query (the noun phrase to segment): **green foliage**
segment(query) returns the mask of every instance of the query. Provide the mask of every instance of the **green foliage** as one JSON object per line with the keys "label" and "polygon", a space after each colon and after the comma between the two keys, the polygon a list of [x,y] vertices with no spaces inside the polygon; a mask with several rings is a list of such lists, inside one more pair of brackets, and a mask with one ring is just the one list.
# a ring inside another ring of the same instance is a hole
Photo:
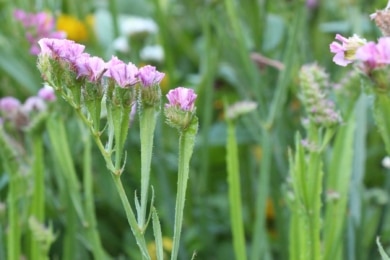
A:
{"label": "green foliage", "polygon": [[[372,95],[360,87],[359,76],[349,74],[349,69],[338,67],[332,61],[329,45],[337,32],[346,35],[357,33],[369,39],[376,39],[381,34],[368,15],[383,8],[387,1],[342,0],[318,1],[318,6],[309,9],[303,1],[198,0],[194,1],[165,0],[127,1],[20,1],[2,0],[0,4],[0,96],[15,96],[23,102],[28,96],[35,95],[43,83],[36,65],[36,57],[30,54],[23,27],[14,20],[12,13],[16,7],[32,12],[45,10],[56,15],[66,13],[81,20],[92,14],[94,21],[89,39],[84,43],[91,54],[109,59],[114,55],[140,66],[146,63],[152,64],[168,75],[162,85],[163,104],[168,90],[180,86],[192,87],[198,95],[197,106],[199,129],[191,162],[183,219],[179,255],[178,259],[190,259],[196,251],[196,259],[234,259],[234,239],[232,229],[245,235],[239,242],[249,259],[306,259],[299,253],[308,249],[313,255],[312,259],[350,260],[387,259],[384,250],[390,245],[389,194],[390,174],[381,165],[382,158],[390,152],[389,96],[377,96],[373,101]],[[39,136],[43,150],[45,210],[44,221],[34,224],[35,230],[51,230],[54,236],[49,252],[49,259],[142,259],[130,229],[114,184],[107,174],[106,163],[96,145],[87,140],[88,132],[81,124],[76,114],[58,97]],[[23,247],[15,245],[15,254],[29,254],[28,207],[17,216],[15,208],[3,207],[7,202],[17,204],[17,210],[33,201],[34,178],[26,173],[43,166],[34,164],[34,151],[30,133],[5,127],[14,149],[12,154],[1,146],[0,175],[0,258],[7,256],[7,230],[11,225],[18,231],[14,234]],[[174,227],[179,135],[158,118],[154,139],[150,144],[153,148],[150,182],[154,192],[154,207],[141,218],[151,215],[153,229],[145,233],[146,245],[142,245],[143,250],[149,249],[156,239],[157,259],[162,259],[170,254]],[[315,62],[326,69],[332,82],[343,86],[330,94],[343,118],[343,124],[335,129],[321,153],[308,152],[295,136],[298,131],[305,138],[303,102],[298,100],[299,83],[298,72],[302,65]],[[223,99],[231,103],[242,100],[257,102],[257,110],[235,122],[238,168],[240,182],[241,204],[235,213],[242,214],[242,225],[232,227],[229,218],[229,188],[227,168],[227,156],[228,125],[224,121]],[[118,157],[118,168],[126,160],[121,178],[124,191],[131,197],[141,198],[140,179],[141,157],[140,124],[149,127],[137,117],[128,130],[127,139],[123,137],[125,130],[118,134],[120,148],[126,151],[126,159]],[[112,41],[121,34],[122,18],[129,15],[137,15],[154,19],[159,32],[129,39],[133,44],[128,52],[115,50]],[[144,60],[136,49],[155,44],[162,45],[164,60]],[[310,226],[322,230],[311,252],[307,246]],[[310,205],[322,221],[311,219],[305,206]],[[310,177],[313,171],[323,175],[323,186]],[[94,127],[101,131],[107,123],[107,116],[103,111],[101,124]],[[15,214],[22,225],[7,220],[7,214]],[[12,171],[26,179],[16,185]],[[127,110],[119,124],[128,126]],[[375,243],[376,236],[381,236],[383,248]],[[103,143],[111,138],[104,133],[100,137]],[[143,210],[149,211],[149,205],[143,201]],[[20,194],[8,195],[16,188]]]}

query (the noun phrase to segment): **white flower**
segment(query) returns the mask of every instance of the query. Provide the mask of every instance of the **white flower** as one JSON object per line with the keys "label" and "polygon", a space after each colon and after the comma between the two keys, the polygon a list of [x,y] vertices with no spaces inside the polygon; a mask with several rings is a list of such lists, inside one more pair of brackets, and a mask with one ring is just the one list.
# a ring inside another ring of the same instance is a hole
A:
{"label": "white flower", "polygon": [[226,118],[232,119],[236,119],[238,116],[249,113],[249,112],[254,111],[257,107],[257,103],[252,101],[241,101],[234,103],[235,104],[229,106],[226,111]]}
{"label": "white flower", "polygon": [[147,61],[153,61],[162,62],[164,59],[164,51],[161,45],[149,45],[149,46],[145,46],[140,52],[140,56],[142,60]]}
{"label": "white flower", "polygon": [[141,33],[147,33],[152,34],[157,33],[158,29],[158,27],[154,20],[150,19],[151,18],[146,18],[135,16],[124,16],[119,19],[120,31],[121,35],[130,36]]}
{"label": "white flower", "polygon": [[388,156],[387,156],[383,158],[382,162],[382,166],[387,169],[390,169],[390,157]]}
{"label": "white flower", "polygon": [[114,40],[112,44],[114,49],[114,50],[119,51],[124,53],[128,53],[130,51],[130,47],[128,43],[127,38],[124,36],[120,36]]}

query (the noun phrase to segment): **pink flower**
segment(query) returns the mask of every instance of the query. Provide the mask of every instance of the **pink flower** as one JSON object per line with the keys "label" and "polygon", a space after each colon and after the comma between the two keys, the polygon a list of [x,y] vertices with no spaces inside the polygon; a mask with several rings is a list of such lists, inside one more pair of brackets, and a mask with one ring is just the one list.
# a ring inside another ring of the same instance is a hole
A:
{"label": "pink flower", "polygon": [[33,111],[43,111],[46,109],[46,105],[43,99],[37,96],[32,96],[28,98],[23,105],[23,110],[28,113],[32,112]]}
{"label": "pink flower", "polygon": [[385,65],[390,64],[390,37],[383,37],[379,39],[377,44],[374,42],[369,42],[358,49],[355,56],[357,60],[362,61],[366,69],[371,70]]}
{"label": "pink flower", "polygon": [[118,58],[114,57],[107,63],[107,71],[105,74],[105,76],[109,77],[115,80],[117,84],[118,85],[123,88],[134,85],[138,82],[137,76],[138,74],[138,69],[134,64],[130,62],[127,64],[121,61]]}
{"label": "pink flower", "polygon": [[195,106],[194,104],[197,97],[197,96],[192,89],[182,87],[178,87],[178,88],[170,90],[166,96],[169,102],[166,106],[167,107],[178,107],[183,110],[186,111],[193,111]]}
{"label": "pink flower", "polygon": [[40,53],[40,50],[37,44],[38,40],[42,38],[55,38],[62,39],[66,37],[66,33],[59,31],[55,31],[55,21],[51,14],[43,12],[33,13],[27,13],[22,10],[18,9],[14,11],[14,15],[15,19],[21,22],[26,32],[25,34],[27,39],[31,46],[30,53],[36,55]]}
{"label": "pink flower", "polygon": [[9,113],[13,113],[19,109],[21,105],[20,101],[14,97],[8,96],[9,97],[4,97],[0,99],[0,111],[2,111],[7,114]]}
{"label": "pink flower", "polygon": [[51,102],[56,100],[56,97],[54,89],[50,86],[46,85],[44,87],[40,89],[38,93],[38,97],[39,97],[46,101]]}
{"label": "pink flower", "polygon": [[336,34],[336,35],[335,39],[341,42],[341,45],[339,42],[335,41],[330,44],[330,51],[335,54],[333,60],[336,64],[341,66],[345,66],[351,63],[355,60],[355,54],[357,49],[366,43],[366,40],[362,39],[356,35],[352,37],[346,38],[339,34]]}
{"label": "pink flower", "polygon": [[66,39],[56,39],[44,38],[37,41],[41,49],[41,53],[44,55],[48,55],[53,58],[60,58],[69,62],[75,63],[77,59],[82,55],[85,48],[85,46]]}
{"label": "pink flower", "polygon": [[148,87],[159,84],[165,75],[165,74],[158,71],[156,69],[154,66],[147,65],[139,69],[138,77],[144,87]]}
{"label": "pink flower", "polygon": [[101,77],[106,68],[106,64],[105,63],[101,58],[97,57],[91,57],[88,55],[83,55],[77,59],[76,62],[76,66],[79,78],[81,76],[86,76],[89,81],[92,82],[97,82]]}

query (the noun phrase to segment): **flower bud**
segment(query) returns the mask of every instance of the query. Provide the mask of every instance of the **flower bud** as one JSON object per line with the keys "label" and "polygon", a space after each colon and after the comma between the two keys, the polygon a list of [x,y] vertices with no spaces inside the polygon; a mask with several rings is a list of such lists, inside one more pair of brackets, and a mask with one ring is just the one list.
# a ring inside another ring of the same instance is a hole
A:
{"label": "flower bud", "polygon": [[196,109],[194,104],[197,96],[192,89],[181,87],[177,88],[169,91],[166,96],[168,99],[169,103],[165,105],[165,110],[164,110],[167,122],[171,126],[176,128],[180,131],[185,130],[191,124],[193,119],[196,117],[195,114]]}

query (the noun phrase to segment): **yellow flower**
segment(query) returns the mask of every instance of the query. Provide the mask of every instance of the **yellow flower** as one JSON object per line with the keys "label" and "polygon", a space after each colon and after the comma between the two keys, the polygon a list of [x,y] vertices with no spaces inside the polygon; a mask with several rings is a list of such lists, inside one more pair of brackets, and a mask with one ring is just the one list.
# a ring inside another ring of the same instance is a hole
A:
{"label": "yellow flower", "polygon": [[58,30],[66,32],[67,36],[67,39],[73,40],[77,42],[84,42],[88,40],[89,38],[90,29],[93,28],[94,20],[93,16],[92,15],[88,15],[85,19],[86,20],[82,21],[75,17],[70,15],[62,14],[57,18],[57,28]]}
{"label": "yellow flower", "polygon": [[[173,243],[171,239],[167,237],[163,237],[162,240],[164,252],[164,259],[168,259],[168,256],[172,249],[172,243]],[[152,260],[153,260],[157,259],[156,252],[156,246],[154,242],[149,242],[151,243],[148,243],[147,247]]]}

